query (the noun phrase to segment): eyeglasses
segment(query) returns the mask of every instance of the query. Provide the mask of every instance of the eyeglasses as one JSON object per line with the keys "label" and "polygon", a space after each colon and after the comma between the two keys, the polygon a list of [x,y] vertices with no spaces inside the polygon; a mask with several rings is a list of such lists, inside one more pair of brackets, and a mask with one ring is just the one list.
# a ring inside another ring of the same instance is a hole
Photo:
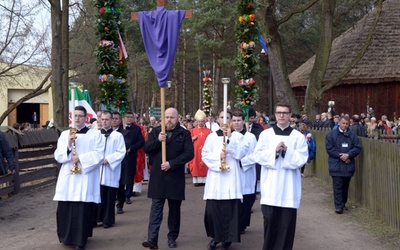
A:
{"label": "eyeglasses", "polygon": [[275,114],[280,116],[284,115],[288,115],[291,113],[289,112],[275,112]]}
{"label": "eyeglasses", "polygon": [[74,115],[75,118],[81,118],[85,117],[85,115]]}

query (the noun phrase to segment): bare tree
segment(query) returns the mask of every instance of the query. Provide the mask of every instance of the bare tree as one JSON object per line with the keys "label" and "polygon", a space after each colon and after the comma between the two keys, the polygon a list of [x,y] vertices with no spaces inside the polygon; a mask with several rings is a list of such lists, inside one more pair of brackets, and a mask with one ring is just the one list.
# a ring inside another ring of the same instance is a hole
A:
{"label": "bare tree", "polygon": [[52,39],[51,60],[52,76],[51,80],[52,84],[53,110],[53,117],[54,121],[61,126],[66,126],[64,108],[64,103],[63,99],[69,93],[65,93],[64,88],[62,88],[62,76],[63,72],[62,67],[62,36],[61,32],[62,16],[61,5],[60,0],[49,0],[51,8],[51,21]]}
{"label": "bare tree", "polygon": [[[0,4],[0,16],[2,16],[2,29],[0,29],[0,81],[9,84],[6,86],[18,86],[18,88],[26,88],[26,82],[21,82],[21,75],[26,74],[31,74],[35,73],[37,67],[32,65],[46,66],[48,47],[46,43],[47,33],[47,29],[43,29],[37,21],[37,18],[43,6],[38,5],[38,1],[31,1],[14,0],[10,1],[2,1]],[[29,100],[24,97],[22,102],[18,100],[0,116],[0,123],[2,123],[9,113],[13,111],[18,105],[24,101]],[[29,94],[30,99],[44,92],[36,89]],[[39,86],[47,91],[49,87],[45,85],[47,81],[45,77]],[[3,100],[6,93],[1,93]]]}

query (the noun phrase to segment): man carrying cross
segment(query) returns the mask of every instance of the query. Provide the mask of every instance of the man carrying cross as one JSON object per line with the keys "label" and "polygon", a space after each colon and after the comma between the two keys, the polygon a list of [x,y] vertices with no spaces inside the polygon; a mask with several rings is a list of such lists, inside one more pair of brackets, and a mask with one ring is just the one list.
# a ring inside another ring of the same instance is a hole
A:
{"label": "man carrying cross", "polygon": [[[145,48],[151,65],[156,75],[160,87],[162,123],[161,129],[152,131],[145,145],[145,151],[153,156],[153,166],[152,175],[149,184],[149,190],[148,197],[152,199],[148,230],[148,239],[142,243],[143,246],[151,249],[158,249],[158,233],[162,220],[163,208],[165,200],[168,199],[169,211],[168,226],[169,230],[168,237],[168,245],[171,249],[177,247],[176,240],[178,238],[180,226],[180,206],[183,199],[184,201],[184,165],[193,158],[193,146],[190,135],[187,131],[182,131],[177,119],[178,113],[176,109],[170,108],[164,112],[165,104],[165,88],[173,64],[178,43],[179,30],[184,17],[191,17],[191,11],[185,12],[184,10],[170,11],[165,10],[165,0],[157,0],[157,11],[131,13],[132,20],[139,20],[140,27]],[[174,123],[170,131],[166,134],[166,121]],[[169,147],[167,147],[167,134],[169,141]]]}

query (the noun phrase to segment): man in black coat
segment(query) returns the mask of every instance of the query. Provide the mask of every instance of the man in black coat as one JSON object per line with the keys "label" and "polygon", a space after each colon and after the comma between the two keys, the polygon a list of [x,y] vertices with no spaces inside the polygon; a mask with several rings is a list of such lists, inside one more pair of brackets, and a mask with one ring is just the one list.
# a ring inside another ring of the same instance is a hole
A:
{"label": "man in black coat", "polygon": [[127,151],[126,162],[126,180],[125,201],[127,205],[132,203],[130,199],[133,193],[134,177],[136,173],[136,167],[137,151],[144,146],[144,139],[142,134],[141,129],[138,125],[134,124],[135,114],[131,111],[127,111],[125,115],[126,124],[126,128],[124,128],[130,132],[130,137],[132,142],[130,147]]}
{"label": "man in black coat", "polygon": [[[162,221],[163,209],[166,198],[169,206],[168,223],[168,246],[175,249],[180,227],[180,209],[182,201],[185,199],[185,176],[184,169],[186,163],[193,159],[194,155],[194,150],[190,132],[179,125],[178,119],[178,111],[174,108],[168,108],[165,112],[165,119],[166,133],[161,133],[161,127],[154,128],[149,135],[144,147],[145,152],[150,155],[153,159],[152,171],[150,176],[148,192],[148,197],[152,199],[148,229],[148,240],[144,241],[142,245],[151,249],[158,249],[158,239],[159,229]],[[166,140],[166,162],[162,162],[161,142]]]}
{"label": "man in black coat", "polygon": [[[112,128],[122,134],[124,138],[127,153],[121,165],[121,171],[120,184],[117,193],[117,213],[120,214],[124,213],[123,208],[124,202],[127,201],[126,194],[129,195],[132,190],[131,187],[129,193],[129,186],[125,191],[125,186],[130,183],[133,183],[133,177],[136,171],[136,152],[135,148],[144,146],[144,140],[136,139],[134,134],[129,130],[123,129],[121,114],[116,111],[112,113]],[[131,149],[133,153],[131,155]]]}
{"label": "man in black coat", "polygon": [[365,126],[364,126],[360,123],[361,121],[360,116],[356,114],[357,115],[353,115],[352,119],[353,121],[353,125],[350,126],[350,130],[354,132],[357,136],[364,137],[366,137],[366,130]]}

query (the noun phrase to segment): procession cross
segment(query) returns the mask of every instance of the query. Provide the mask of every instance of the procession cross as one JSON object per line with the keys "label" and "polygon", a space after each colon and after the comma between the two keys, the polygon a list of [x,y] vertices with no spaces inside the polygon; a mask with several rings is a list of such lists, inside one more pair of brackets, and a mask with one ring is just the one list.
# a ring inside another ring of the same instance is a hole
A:
{"label": "procession cross", "polygon": [[[139,12],[132,12],[131,15],[131,20],[135,20],[135,21],[139,20],[138,13]],[[157,0],[157,7],[160,7],[165,6],[165,0]],[[192,10],[186,10],[185,17],[186,18],[192,18]]]}
{"label": "procession cross", "polygon": [[[161,85],[160,86],[161,110],[161,133],[165,134],[165,86]],[[162,163],[166,163],[166,142],[162,141],[161,145],[162,153]],[[139,12],[132,12],[131,15],[131,19],[133,20],[140,21],[139,18]],[[157,0],[157,10],[159,10],[159,8],[165,7],[165,0]],[[192,10],[185,10],[185,14],[184,18],[191,18],[192,16]],[[149,52],[148,50],[147,53],[149,57],[150,63],[152,64]],[[172,62],[167,66],[171,67],[173,63],[173,59]],[[152,65],[153,68],[157,75],[157,73],[155,67]],[[176,48],[173,52],[175,57]],[[143,41],[145,44],[145,39],[143,36]],[[167,79],[163,79],[164,82]],[[162,54],[167,54],[165,53],[159,53]],[[143,30],[142,32],[142,37],[143,35]],[[146,48],[146,43],[145,46]],[[169,71],[168,74],[169,76]],[[160,80],[159,83],[160,85]]]}

